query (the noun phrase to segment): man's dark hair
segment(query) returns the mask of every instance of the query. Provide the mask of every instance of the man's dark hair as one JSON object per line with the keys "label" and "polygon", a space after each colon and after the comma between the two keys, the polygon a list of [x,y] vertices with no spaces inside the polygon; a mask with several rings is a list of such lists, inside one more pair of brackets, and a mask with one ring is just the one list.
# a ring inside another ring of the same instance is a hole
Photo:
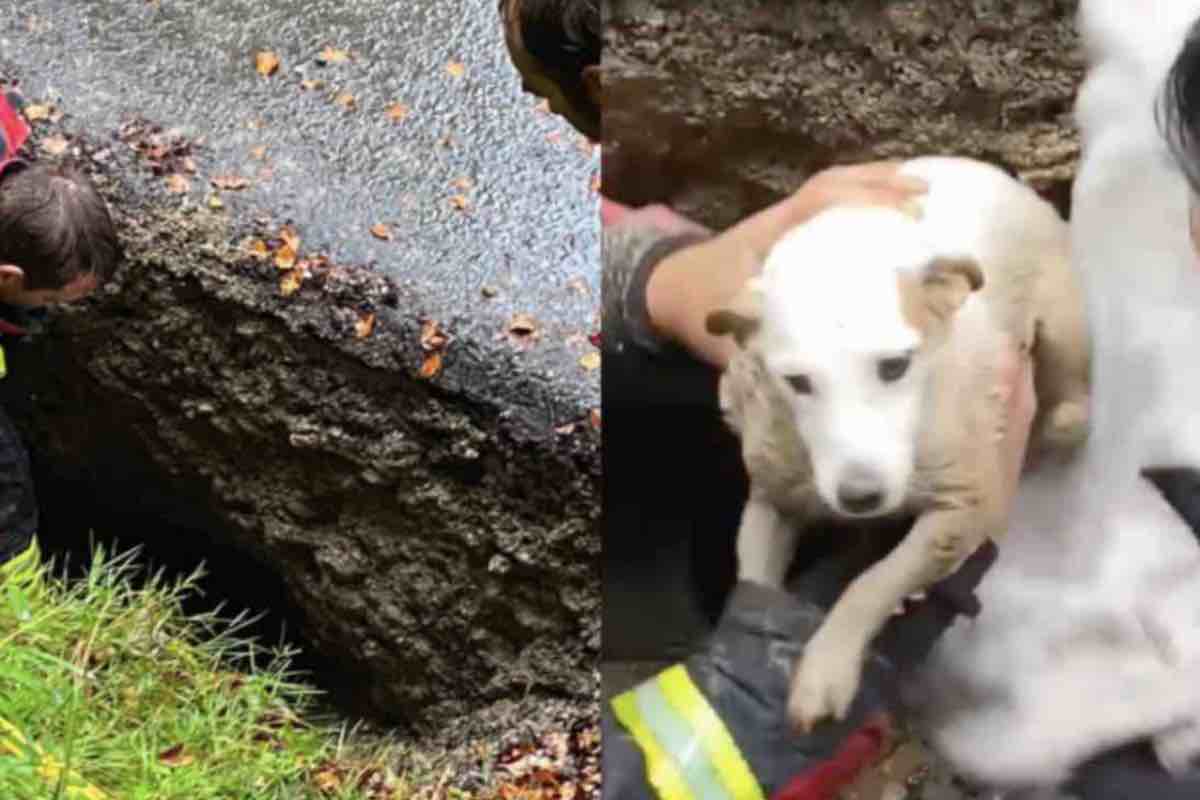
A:
{"label": "man's dark hair", "polygon": [[1156,111],[1157,124],[1177,165],[1184,173],[1193,192],[1200,195],[1200,20],[1191,27],[1181,50],[1168,71]]}
{"label": "man's dark hair", "polygon": [[599,0],[517,0],[516,4],[519,16],[519,25],[525,49],[550,72],[566,81],[573,81],[581,85],[584,68],[600,64],[602,43]]}
{"label": "man's dark hair", "polygon": [[82,275],[95,274],[100,285],[110,279],[122,257],[122,250],[106,204],[87,175],[71,166],[49,167],[21,164],[7,170],[0,177],[0,264],[13,264],[25,272],[25,290],[60,289]]}
{"label": "man's dark hair", "polygon": [[[582,75],[586,67],[600,65],[602,49],[602,30],[599,0],[499,0],[501,17],[506,20],[515,14],[517,27],[520,32],[524,48],[569,95],[592,110]],[[598,118],[600,109],[593,109]]]}

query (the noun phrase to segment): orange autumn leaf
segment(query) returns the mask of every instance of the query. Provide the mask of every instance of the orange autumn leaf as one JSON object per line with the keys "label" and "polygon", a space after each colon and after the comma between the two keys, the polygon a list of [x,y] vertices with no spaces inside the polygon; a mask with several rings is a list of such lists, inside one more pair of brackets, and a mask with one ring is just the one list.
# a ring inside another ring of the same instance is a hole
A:
{"label": "orange autumn leaf", "polygon": [[528,336],[537,332],[539,327],[536,321],[531,315],[523,313],[517,313],[510,320],[508,327],[510,333],[517,336]]}
{"label": "orange autumn leaf", "polygon": [[307,91],[313,91],[318,90],[324,87],[326,83],[322,80],[316,79],[306,79],[301,81],[301,88]]}
{"label": "orange autumn leaf", "polygon": [[393,121],[398,122],[404,120],[407,116],[410,110],[408,106],[402,103],[394,102],[387,107],[385,111],[387,117]]}
{"label": "orange autumn leaf", "polygon": [[280,59],[274,52],[266,51],[258,51],[255,56],[255,67],[257,72],[264,77],[268,77],[274,74],[278,69],[280,65]]}
{"label": "orange autumn leaf", "polygon": [[290,225],[284,225],[279,232],[279,236],[286,246],[291,248],[297,254],[300,249],[300,238],[295,228]]}
{"label": "orange autumn leaf", "polygon": [[368,313],[359,316],[355,324],[355,334],[356,338],[361,339],[369,337],[375,328],[376,316],[374,313]]}
{"label": "orange autumn leaf", "polygon": [[467,191],[473,187],[473,182],[470,177],[463,176],[452,181],[451,185],[463,191]]}
{"label": "orange autumn leaf", "polygon": [[462,62],[455,61],[447,63],[446,68],[447,72],[453,77],[460,78],[465,74],[466,68]]}
{"label": "orange autumn leaf", "polygon": [[327,46],[317,55],[317,60],[324,64],[340,63],[349,60],[349,54],[347,51],[335,48],[331,46]]}
{"label": "orange autumn leaf", "polygon": [[159,753],[158,758],[160,762],[169,766],[186,766],[194,761],[194,757],[183,752],[184,747],[181,743]]}
{"label": "orange autumn leaf", "polygon": [[66,151],[69,145],[68,140],[60,134],[55,134],[42,142],[41,149],[49,155],[59,155]]}
{"label": "orange autumn leaf", "polygon": [[240,190],[249,186],[250,182],[247,178],[235,175],[226,175],[224,176],[217,176],[211,179],[211,182],[214,187],[225,190]]}
{"label": "orange autumn leaf", "polygon": [[386,241],[392,239],[393,237],[391,230],[386,224],[378,223],[370,227],[370,232],[375,238]]}
{"label": "orange autumn leaf", "polygon": [[177,173],[172,173],[165,178],[166,187],[169,192],[177,194],[189,191],[190,187],[190,183],[184,175]]}
{"label": "orange autumn leaf", "polygon": [[419,373],[422,378],[427,379],[434,377],[441,371],[442,365],[442,355],[440,351],[434,351],[426,356],[421,366]]}
{"label": "orange autumn leaf", "polygon": [[265,241],[258,239],[250,241],[248,248],[249,253],[254,257],[260,259],[265,259],[269,254],[269,249]]}
{"label": "orange autumn leaf", "polygon": [[298,291],[303,281],[303,271],[299,269],[293,269],[284,274],[280,283],[280,292],[285,297],[289,296]]}
{"label": "orange autumn leaf", "polygon": [[342,790],[342,780],[336,771],[330,768],[326,768],[315,773],[313,777],[313,782],[320,791],[326,794],[334,794]]}
{"label": "orange autumn leaf", "polygon": [[353,94],[346,92],[341,92],[335,99],[335,103],[350,111],[355,108],[357,102],[355,97]]}
{"label": "orange autumn leaf", "polygon": [[458,194],[460,195],[455,195],[450,198],[450,202],[456,209],[464,211],[469,209],[469,199],[464,195]]}
{"label": "orange autumn leaf", "polygon": [[263,160],[266,156],[267,147],[264,145],[250,149],[251,158],[258,160]]}
{"label": "orange autumn leaf", "polygon": [[32,104],[24,107],[23,112],[27,120],[31,122],[35,122],[49,119],[52,117],[54,110],[53,106],[49,104]]}
{"label": "orange autumn leaf", "polygon": [[297,259],[297,251],[289,245],[285,243],[276,251],[274,260],[277,268],[281,270],[290,270],[295,267]]}
{"label": "orange autumn leaf", "polygon": [[441,331],[437,322],[433,320],[422,320],[419,342],[423,350],[430,352],[442,349],[448,343],[448,337]]}
{"label": "orange autumn leaf", "polygon": [[602,424],[601,411],[597,408],[592,408],[589,413],[589,422],[595,430],[600,430]]}

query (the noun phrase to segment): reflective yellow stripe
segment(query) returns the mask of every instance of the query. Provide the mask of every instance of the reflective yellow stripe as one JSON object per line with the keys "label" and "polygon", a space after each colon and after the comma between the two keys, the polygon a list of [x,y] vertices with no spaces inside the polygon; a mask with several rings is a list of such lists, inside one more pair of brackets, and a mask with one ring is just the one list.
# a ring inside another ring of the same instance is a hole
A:
{"label": "reflective yellow stripe", "polygon": [[715,769],[731,800],[765,800],[765,795],[729,732],[691,679],[683,665],[675,665],[661,673],[656,679],[661,690],[670,704],[686,721],[701,743],[708,757],[709,762]]}
{"label": "reflective yellow stripe", "polygon": [[694,800],[693,795],[683,778],[672,756],[662,749],[644,721],[635,701],[634,693],[630,691],[622,694],[612,700],[612,705],[617,718],[630,734],[641,749],[645,759],[648,781],[662,800]]}
{"label": "reflective yellow stripe", "polygon": [[5,353],[4,348],[0,345],[0,379],[6,377],[7,373],[7,366]]}

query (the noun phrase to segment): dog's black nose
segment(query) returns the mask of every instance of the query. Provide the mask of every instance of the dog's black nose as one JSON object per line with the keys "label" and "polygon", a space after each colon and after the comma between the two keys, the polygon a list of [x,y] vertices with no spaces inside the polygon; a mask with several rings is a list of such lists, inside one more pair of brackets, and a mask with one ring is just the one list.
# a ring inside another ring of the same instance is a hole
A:
{"label": "dog's black nose", "polygon": [[873,476],[864,472],[854,471],[847,475],[838,486],[837,493],[838,502],[845,512],[855,514],[869,513],[879,508],[883,504],[884,495],[880,482]]}

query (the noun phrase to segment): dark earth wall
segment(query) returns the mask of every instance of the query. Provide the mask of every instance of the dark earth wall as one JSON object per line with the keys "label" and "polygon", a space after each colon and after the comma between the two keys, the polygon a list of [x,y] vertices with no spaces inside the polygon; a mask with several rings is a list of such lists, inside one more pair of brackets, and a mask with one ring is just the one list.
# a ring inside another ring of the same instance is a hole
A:
{"label": "dark earth wall", "polygon": [[938,153],[974,156],[1001,164],[1065,204],[1078,150],[1070,114],[1083,63],[1074,32],[1075,3],[1064,0],[847,0],[837,2],[761,0],[732,4],[717,0],[609,0],[605,5],[605,133],[604,182],[606,194],[628,203],[666,202],[708,224],[722,227],[794,190],[805,177],[830,164]]}

